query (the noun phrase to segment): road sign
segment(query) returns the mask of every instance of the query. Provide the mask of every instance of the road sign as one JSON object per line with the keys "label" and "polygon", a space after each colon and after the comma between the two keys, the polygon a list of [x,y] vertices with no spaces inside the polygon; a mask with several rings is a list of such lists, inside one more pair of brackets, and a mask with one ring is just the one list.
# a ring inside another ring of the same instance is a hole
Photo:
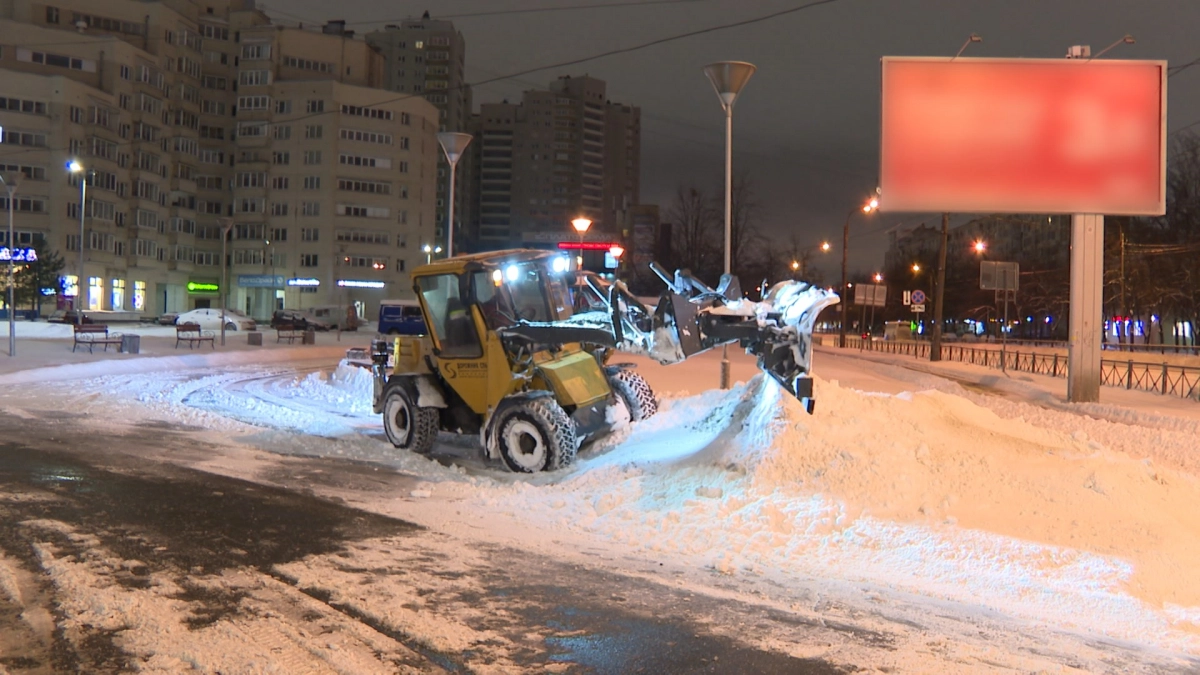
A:
{"label": "road sign", "polygon": [[920,290],[915,290],[911,292],[911,302],[914,304],[922,304],[926,301],[926,296],[924,292]]}
{"label": "road sign", "polygon": [[1016,292],[1019,286],[1019,263],[1010,262],[981,261],[980,266],[980,286],[981,290],[1011,291]]}
{"label": "road sign", "polygon": [[925,306],[922,304],[915,303],[911,305],[911,310],[915,313],[921,313],[925,311]]}
{"label": "road sign", "polygon": [[886,303],[886,293],[887,287],[883,285],[867,284],[855,284],[855,289],[854,304],[861,306],[878,307],[883,307]]}

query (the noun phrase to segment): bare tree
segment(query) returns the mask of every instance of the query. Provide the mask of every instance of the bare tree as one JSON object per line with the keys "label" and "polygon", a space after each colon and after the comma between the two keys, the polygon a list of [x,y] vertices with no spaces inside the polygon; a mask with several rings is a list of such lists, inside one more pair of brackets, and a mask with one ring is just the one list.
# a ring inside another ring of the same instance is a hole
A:
{"label": "bare tree", "polygon": [[723,267],[722,248],[715,243],[721,241],[721,214],[715,207],[713,198],[703,190],[692,185],[678,187],[673,200],[666,212],[666,220],[672,227],[671,245],[672,263],[679,268],[689,269],[699,274],[716,271],[709,283],[715,284]]}

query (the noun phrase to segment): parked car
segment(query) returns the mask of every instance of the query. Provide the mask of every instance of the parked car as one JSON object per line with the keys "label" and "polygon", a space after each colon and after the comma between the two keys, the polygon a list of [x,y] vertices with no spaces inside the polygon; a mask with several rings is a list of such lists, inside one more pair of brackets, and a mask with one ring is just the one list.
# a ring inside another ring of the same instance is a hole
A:
{"label": "parked car", "polygon": [[377,329],[378,333],[389,335],[405,335],[418,336],[427,334],[426,325],[418,301],[414,300],[383,300],[380,305],[378,325]]}
{"label": "parked car", "polygon": [[356,331],[360,323],[354,306],[346,305],[324,305],[305,309],[304,314],[310,322],[320,321],[331,329],[339,329],[343,331]]}
{"label": "parked car", "polygon": [[300,310],[296,309],[290,310],[276,310],[271,317],[271,328],[287,325],[302,330],[309,328],[316,330],[325,331],[332,329],[333,325],[326,319],[314,315],[307,310]]}
{"label": "parked car", "polygon": [[168,312],[170,313],[165,313],[158,317],[157,323],[161,325],[174,325],[179,314],[174,312]]}
{"label": "parked car", "polygon": [[[75,310],[55,310],[47,319],[48,322],[69,324],[73,324],[77,323],[77,314]],[[82,316],[82,323],[93,323],[86,313]]]}
{"label": "parked car", "polygon": [[251,318],[235,310],[224,310],[212,308],[201,308],[179,314],[175,321],[176,325],[188,323],[197,324],[204,330],[219,330],[221,327],[222,311],[224,314],[226,330],[241,330],[252,331],[256,329],[256,322]]}

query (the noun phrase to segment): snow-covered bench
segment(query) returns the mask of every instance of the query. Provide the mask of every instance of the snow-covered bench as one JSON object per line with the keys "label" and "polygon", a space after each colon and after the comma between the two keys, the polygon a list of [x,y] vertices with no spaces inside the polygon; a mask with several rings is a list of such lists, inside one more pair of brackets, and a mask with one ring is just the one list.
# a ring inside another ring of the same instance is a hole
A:
{"label": "snow-covered bench", "polygon": [[87,346],[89,353],[93,352],[95,346],[103,345],[106,352],[109,345],[114,345],[119,348],[122,343],[122,333],[110,333],[107,324],[74,324],[74,333],[73,353],[79,346]]}
{"label": "snow-covered bench", "polygon": [[285,340],[293,344],[296,339],[303,340],[305,329],[302,327],[290,324],[280,324],[276,326],[277,336],[277,343]]}
{"label": "snow-covered bench", "polygon": [[200,325],[195,323],[176,324],[176,334],[177,338],[175,347],[178,348],[180,344],[184,342],[188,343],[190,349],[201,345],[206,341],[215,348],[214,334],[210,331],[202,331]]}

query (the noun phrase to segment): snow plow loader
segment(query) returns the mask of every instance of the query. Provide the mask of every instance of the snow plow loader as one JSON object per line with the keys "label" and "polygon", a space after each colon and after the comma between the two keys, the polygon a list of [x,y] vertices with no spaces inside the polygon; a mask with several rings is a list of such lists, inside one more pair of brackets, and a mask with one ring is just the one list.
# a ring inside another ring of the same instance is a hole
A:
{"label": "snow plow loader", "polygon": [[[664,364],[675,363],[717,346],[736,342],[757,356],[760,368],[813,410],[813,392],[809,369],[813,324],[821,309],[839,301],[835,293],[795,281],[779,282],[757,303],[743,298],[736,278],[726,275],[715,290],[683,271],[669,277],[659,266],[651,267],[668,285],[653,310],[641,302],[620,282],[611,283],[571,272],[569,259],[560,252],[518,249],[455,257],[420,266],[411,274],[429,334],[373,341],[371,352],[375,413],[382,413],[385,433],[394,447],[428,453],[440,431],[478,435],[487,455],[519,473],[552,470],[571,464],[580,446],[626,424],[648,418],[657,411],[657,401],[648,383],[627,364],[612,362],[619,351],[646,355]],[[573,310],[572,295],[587,292],[594,300],[580,311]]]}

